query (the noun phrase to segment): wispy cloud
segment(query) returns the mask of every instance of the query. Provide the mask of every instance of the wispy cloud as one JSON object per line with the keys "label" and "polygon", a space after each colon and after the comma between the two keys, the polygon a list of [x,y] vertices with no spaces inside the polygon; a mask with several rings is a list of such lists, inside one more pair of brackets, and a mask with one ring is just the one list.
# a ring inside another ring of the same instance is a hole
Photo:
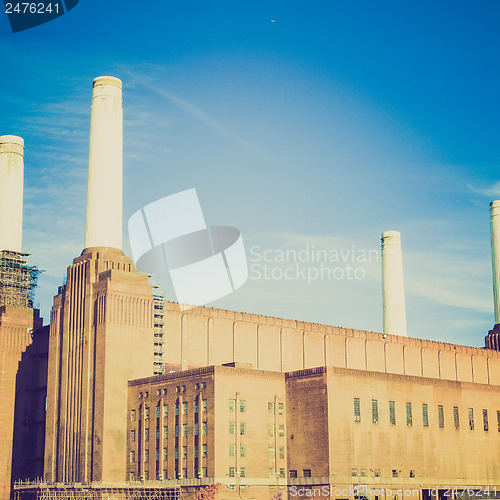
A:
{"label": "wispy cloud", "polygon": [[474,193],[491,198],[495,198],[495,199],[500,197],[500,181],[498,181],[488,187],[484,188],[478,188],[472,185],[473,184],[468,184],[468,189]]}

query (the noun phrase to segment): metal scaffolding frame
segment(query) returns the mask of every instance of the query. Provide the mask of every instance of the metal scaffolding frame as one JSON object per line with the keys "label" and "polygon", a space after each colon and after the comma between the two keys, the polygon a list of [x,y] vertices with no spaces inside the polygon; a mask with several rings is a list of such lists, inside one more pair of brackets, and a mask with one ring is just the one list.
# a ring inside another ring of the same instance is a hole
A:
{"label": "metal scaffolding frame", "polygon": [[43,271],[39,270],[37,266],[32,266],[28,265],[28,253],[16,252],[3,249],[0,253],[0,306],[8,306],[22,308],[33,307],[35,289],[37,285],[38,276]]}

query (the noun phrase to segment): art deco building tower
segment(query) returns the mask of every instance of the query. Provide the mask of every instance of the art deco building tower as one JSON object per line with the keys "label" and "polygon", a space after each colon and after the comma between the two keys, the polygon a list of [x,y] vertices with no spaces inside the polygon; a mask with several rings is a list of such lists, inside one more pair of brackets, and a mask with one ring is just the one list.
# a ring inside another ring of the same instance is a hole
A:
{"label": "art deco building tower", "polygon": [[124,481],[126,472],[126,455],[127,385],[128,379],[153,375],[153,294],[146,275],[139,274],[121,249],[122,205],[122,82],[114,77],[99,77],[94,80],[91,119],[85,249],[67,270],[67,283],[60,287],[52,308],[50,326],[46,441],[45,452],[45,480],[60,482]]}

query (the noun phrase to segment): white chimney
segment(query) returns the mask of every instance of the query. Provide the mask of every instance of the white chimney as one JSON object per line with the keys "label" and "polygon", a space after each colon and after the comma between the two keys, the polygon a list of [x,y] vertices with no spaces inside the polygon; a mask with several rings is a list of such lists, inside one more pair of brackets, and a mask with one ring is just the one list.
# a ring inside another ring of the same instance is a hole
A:
{"label": "white chimney", "polygon": [[95,79],[93,85],[93,94],[91,115],[87,202],[85,240],[85,248],[96,247],[105,247],[122,248],[122,168],[123,130],[122,107],[122,83],[117,77],[103,76]]}
{"label": "white chimney", "polygon": [[24,142],[22,138],[10,135],[0,136],[0,250],[7,250],[21,252],[22,246],[22,227],[23,193],[24,149]]}
{"label": "white chimney", "polygon": [[495,323],[497,326],[500,322],[500,241],[500,200],[490,202],[490,221],[491,243],[492,260],[493,280],[494,309],[495,319]]}
{"label": "white chimney", "polygon": [[382,278],[383,300],[383,332],[387,334],[407,336],[406,313],[404,292],[403,269],[400,232],[394,231],[388,231],[383,233],[381,238],[382,246]]}

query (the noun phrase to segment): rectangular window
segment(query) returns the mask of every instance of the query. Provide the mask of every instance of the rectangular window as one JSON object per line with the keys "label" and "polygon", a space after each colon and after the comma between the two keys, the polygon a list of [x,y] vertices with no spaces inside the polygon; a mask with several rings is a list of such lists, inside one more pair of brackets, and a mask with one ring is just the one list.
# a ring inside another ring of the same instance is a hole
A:
{"label": "rectangular window", "polygon": [[280,446],[279,453],[279,457],[280,459],[284,459],[285,457],[285,448],[284,446]]}
{"label": "rectangular window", "polygon": [[459,410],[457,406],[454,406],[453,409],[454,421],[454,425],[455,429],[459,429],[460,425],[459,424]]}
{"label": "rectangular window", "polygon": [[233,444],[229,444],[229,457],[234,457],[235,455],[235,445]]}
{"label": "rectangular window", "polygon": [[175,415],[178,416],[179,414],[179,403],[176,403],[175,406]]}
{"label": "rectangular window", "polygon": [[185,392],[187,388],[186,385],[183,385],[182,387],[182,391]]}
{"label": "rectangular window", "polygon": [[234,435],[235,433],[235,429],[236,423],[234,421],[230,421],[229,424],[229,433],[230,435]]}
{"label": "rectangular window", "polygon": [[149,470],[145,470],[144,473],[144,478],[147,480],[149,480]]}
{"label": "rectangular window", "polygon": [[234,399],[229,399],[229,411],[231,412],[235,412],[235,408],[236,400]]}
{"label": "rectangular window", "polygon": [[279,425],[279,436],[281,437],[285,436],[285,425]]}
{"label": "rectangular window", "polygon": [[281,477],[285,477],[285,470],[284,468],[280,468],[279,471],[279,476]]}
{"label": "rectangular window", "polygon": [[179,449],[177,446],[175,449],[175,459],[178,460],[179,458]]}
{"label": "rectangular window", "polygon": [[160,429],[158,426],[156,429],[156,439],[159,439],[160,437]]}
{"label": "rectangular window", "polygon": [[246,412],[246,400],[240,400],[240,412]]}
{"label": "rectangular window", "polygon": [[147,448],[144,452],[144,461],[147,462],[149,461],[149,451]]}
{"label": "rectangular window", "polygon": [[183,402],[183,413],[185,416],[188,412],[188,404],[187,402]]}
{"label": "rectangular window", "polygon": [[414,470],[410,470],[409,475],[410,478],[415,478],[415,472]]}
{"label": "rectangular window", "polygon": [[246,467],[241,467],[240,470],[240,477],[246,477]]}
{"label": "rectangular window", "polygon": [[187,478],[187,468],[183,468],[182,471],[182,478]]}
{"label": "rectangular window", "polygon": [[424,427],[428,427],[429,426],[428,413],[428,405],[424,403],[422,404],[423,420],[423,425]]}
{"label": "rectangular window", "polygon": [[207,410],[208,405],[208,401],[207,399],[203,399],[202,402],[202,409],[205,413]]}
{"label": "rectangular window", "polygon": [[177,423],[175,426],[175,437],[179,437],[179,426]]}
{"label": "rectangular window", "polygon": [[136,421],[136,411],[134,408],[132,411],[131,409],[130,416],[130,420],[133,421],[131,422]]}
{"label": "rectangular window", "polygon": [[[195,445],[194,448],[194,458],[199,458],[199,449],[198,445]],[[197,475],[199,474],[195,474],[195,477],[199,476]]]}
{"label": "rectangular window", "polygon": [[199,423],[195,423],[194,426],[194,435],[197,436],[199,435]]}
{"label": "rectangular window", "polygon": [[367,477],[367,469],[361,469],[360,474],[361,477]]}
{"label": "rectangular window", "polygon": [[395,407],[395,402],[393,401],[389,401],[389,407],[390,419],[390,423],[391,425],[395,425],[396,424]]}
{"label": "rectangular window", "polygon": [[381,477],[381,474],[380,469],[375,469],[374,472],[374,476],[377,477]]}
{"label": "rectangular window", "polygon": [[133,450],[131,451],[130,452],[130,463],[135,463],[135,451]]}
{"label": "rectangular window", "polygon": [[208,423],[204,422],[202,424],[202,434],[205,435],[207,434],[208,428],[207,424]]}
{"label": "rectangular window", "polygon": [[246,457],[246,445],[240,445],[240,457]]}
{"label": "rectangular window", "polygon": [[185,438],[188,434],[188,428],[187,424],[183,424],[182,427],[182,434]]}
{"label": "rectangular window", "polygon": [[207,384],[206,386],[206,382],[202,382],[201,386],[202,388],[206,388]]}
{"label": "rectangular window", "polygon": [[275,452],[275,450],[274,445],[269,445],[268,448],[268,454],[269,458],[274,458]]}
{"label": "rectangular window", "polygon": [[269,468],[269,477],[275,477],[275,469],[276,468],[273,467]]}
{"label": "rectangular window", "polygon": [[268,413],[270,414],[274,414],[274,402],[268,402]]}
{"label": "rectangular window", "polygon": [[392,477],[398,477],[398,470],[392,470]]}
{"label": "rectangular window", "polygon": [[187,459],[187,446],[183,446],[182,449],[182,457],[183,459]]}
{"label": "rectangular window", "polygon": [[311,469],[303,469],[303,477],[311,477]]}
{"label": "rectangular window", "polygon": [[160,418],[160,412],[161,410],[159,405],[157,406],[156,407],[156,418]]}
{"label": "rectangular window", "polygon": [[164,448],[163,449],[163,460],[168,460],[168,448],[166,447]]}
{"label": "rectangular window", "polygon": [[497,411],[497,422],[498,432],[500,432],[500,411]]}
{"label": "rectangular window", "polygon": [[292,478],[297,478],[297,470],[289,470],[289,477]]}
{"label": "rectangular window", "polygon": [[235,474],[236,470],[235,467],[229,467],[229,477],[235,478],[234,477],[237,475]]}
{"label": "rectangular window", "polygon": [[474,421],[473,408],[469,408],[468,411],[469,422],[469,426],[470,430],[474,430]]}
{"label": "rectangular window", "polygon": [[149,419],[150,414],[150,410],[149,408],[145,408],[145,419]]}
{"label": "rectangular window", "polygon": [[270,436],[274,436],[275,430],[275,426],[273,424],[269,424],[268,427],[268,435]]}
{"label": "rectangular window", "polygon": [[245,435],[246,433],[246,423],[240,423],[240,435]]}
{"label": "rectangular window", "polygon": [[353,468],[351,471],[351,475],[352,477],[356,477],[358,473],[357,474],[357,469]]}
{"label": "rectangular window", "polygon": [[168,426],[164,426],[163,429],[163,438],[166,439],[168,438]]}
{"label": "rectangular window", "polygon": [[278,410],[278,414],[280,415],[284,415],[284,403],[279,403]]}
{"label": "rectangular window", "polygon": [[360,422],[361,419],[360,414],[360,399],[358,398],[354,398],[354,421],[356,422]]}
{"label": "rectangular window", "polygon": [[130,472],[129,476],[129,480],[132,482],[135,481],[135,472]]}
{"label": "rectangular window", "polygon": [[378,402],[376,399],[372,399],[372,423],[378,424]]}
{"label": "rectangular window", "polygon": [[487,409],[483,409],[483,425],[484,431],[489,431],[488,416],[488,414]]}
{"label": "rectangular window", "polygon": [[412,426],[412,409],[411,402],[406,402],[406,410],[407,426]]}
{"label": "rectangular window", "polygon": [[131,430],[130,433],[130,440],[131,442],[135,442],[136,438],[136,432],[135,430]]}
{"label": "rectangular window", "polygon": [[149,440],[149,430],[147,427],[144,431],[144,440],[147,441]]}
{"label": "rectangular window", "polygon": [[444,428],[444,412],[443,405],[438,405],[438,416],[439,428]]}
{"label": "rectangular window", "polygon": [[203,444],[202,447],[202,458],[207,458],[207,444]]}
{"label": "rectangular window", "polygon": [[202,477],[205,478],[207,477],[207,467],[203,467],[202,470]]}
{"label": "rectangular window", "polygon": [[199,411],[199,403],[197,398],[194,402],[194,413],[198,413]]}
{"label": "rectangular window", "polygon": [[155,454],[155,460],[157,461],[159,460],[159,456],[160,450],[158,449],[156,449]]}
{"label": "rectangular window", "polygon": [[163,405],[163,413],[164,417],[168,417],[168,404],[164,404],[166,405]]}

